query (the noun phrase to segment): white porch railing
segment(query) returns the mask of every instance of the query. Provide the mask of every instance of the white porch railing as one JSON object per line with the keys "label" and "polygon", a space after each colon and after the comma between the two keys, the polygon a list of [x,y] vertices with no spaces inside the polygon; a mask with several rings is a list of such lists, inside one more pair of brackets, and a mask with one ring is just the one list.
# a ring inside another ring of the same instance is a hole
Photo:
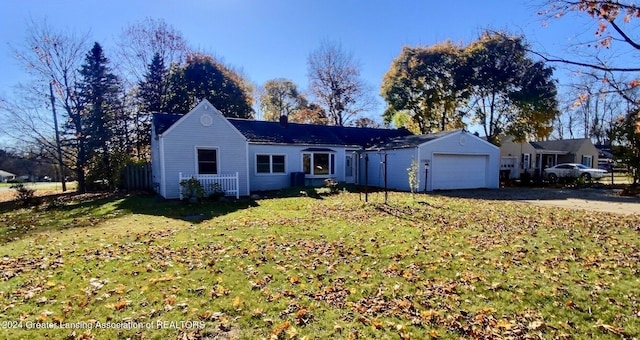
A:
{"label": "white porch railing", "polygon": [[[198,175],[184,174],[180,171],[179,176],[179,183],[184,180],[188,180],[195,177],[202,185],[205,191],[205,197],[212,193],[215,183],[218,183],[219,187],[223,190],[226,196],[236,195],[234,196],[239,199],[239,176],[238,172],[230,174],[204,175]],[[180,199],[183,198],[182,190],[180,190]]]}

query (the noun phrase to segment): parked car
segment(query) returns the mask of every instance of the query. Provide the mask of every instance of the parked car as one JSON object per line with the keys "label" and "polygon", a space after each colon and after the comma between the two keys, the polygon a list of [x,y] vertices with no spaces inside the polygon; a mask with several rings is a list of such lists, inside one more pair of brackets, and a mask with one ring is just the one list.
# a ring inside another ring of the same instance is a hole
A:
{"label": "parked car", "polygon": [[563,163],[555,166],[544,169],[545,178],[551,181],[555,181],[559,178],[582,178],[586,180],[594,179],[598,179],[606,176],[607,172],[606,170],[590,168],[582,164],[572,163]]}

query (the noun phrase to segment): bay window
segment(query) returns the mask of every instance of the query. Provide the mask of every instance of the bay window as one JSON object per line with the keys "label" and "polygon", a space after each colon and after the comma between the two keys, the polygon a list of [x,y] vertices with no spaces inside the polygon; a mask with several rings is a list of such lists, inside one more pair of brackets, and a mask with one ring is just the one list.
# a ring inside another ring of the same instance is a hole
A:
{"label": "bay window", "polygon": [[305,174],[310,176],[329,177],[335,175],[335,153],[331,152],[321,152],[305,152],[302,154],[303,158],[303,170]]}

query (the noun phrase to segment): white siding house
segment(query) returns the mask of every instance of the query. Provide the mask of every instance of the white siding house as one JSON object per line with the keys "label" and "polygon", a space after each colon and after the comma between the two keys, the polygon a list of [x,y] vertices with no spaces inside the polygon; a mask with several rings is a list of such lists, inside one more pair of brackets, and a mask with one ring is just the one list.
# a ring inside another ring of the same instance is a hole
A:
{"label": "white siding house", "polygon": [[159,194],[166,198],[180,198],[180,175],[187,177],[202,175],[233,175],[237,173],[240,184],[237,189],[239,195],[249,195],[248,178],[249,174],[247,157],[248,151],[248,145],[245,137],[216,109],[206,100],[198,104],[192,111],[184,115],[154,115],[154,123],[151,147],[152,155],[152,171],[153,181]]}
{"label": "white siding house", "polygon": [[296,185],[320,185],[327,177],[340,182],[363,184],[382,187],[386,178],[388,188],[409,191],[408,170],[413,159],[419,164],[419,190],[482,188],[498,188],[499,148],[463,130],[427,135],[412,135],[407,129],[380,129],[288,123],[285,116],[279,123],[225,117],[205,99],[185,115],[158,113],[153,115],[151,147],[153,181],[157,192],[165,198],[181,198],[180,180],[196,177],[207,188],[216,184],[221,185],[227,195],[246,196],[255,191],[277,190]]}
{"label": "white siding house", "polygon": [[[418,166],[418,191],[424,191],[458,189],[489,188],[499,188],[499,176],[500,154],[499,148],[478,137],[463,130],[459,130],[432,134],[400,137],[383,142],[370,148],[365,152],[369,160],[368,185],[384,187],[386,169],[386,180],[388,188],[405,191],[410,191],[408,170],[411,166],[412,161],[416,161]],[[386,156],[386,167],[384,163]]]}
{"label": "white siding house", "polygon": [[228,181],[225,176],[238,175],[235,185],[222,185],[228,195],[245,196],[255,191],[276,190],[292,186],[292,172],[302,176],[301,185],[320,185],[328,177],[340,182],[356,183],[357,157],[354,153],[385,139],[411,134],[406,129],[379,129],[288,123],[285,119],[280,122],[271,122],[242,119],[226,118],[205,99],[186,115],[159,113],[153,115],[151,152],[153,180],[157,193],[166,198],[180,198],[180,180],[194,177],[205,183]]}

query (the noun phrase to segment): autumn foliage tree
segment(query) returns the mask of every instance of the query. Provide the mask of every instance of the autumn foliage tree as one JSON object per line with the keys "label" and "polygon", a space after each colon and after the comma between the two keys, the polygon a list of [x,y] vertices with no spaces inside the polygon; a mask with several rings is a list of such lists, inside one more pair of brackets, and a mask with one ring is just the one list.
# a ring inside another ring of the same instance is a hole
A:
{"label": "autumn foliage tree", "polygon": [[382,82],[381,95],[387,103],[387,108],[383,115],[385,122],[398,121],[398,115],[407,115],[417,127],[419,133],[430,133],[463,126],[461,114],[457,109],[465,102],[468,92],[464,85],[465,75],[462,48],[447,42],[427,47],[403,47],[401,54],[393,61],[391,67],[384,77]]}
{"label": "autumn foliage tree", "polygon": [[518,140],[525,140],[532,137],[537,139],[548,136],[552,130],[552,122],[559,113],[557,106],[557,88],[552,77],[553,69],[547,66],[541,61],[535,61],[527,55],[527,46],[522,37],[514,36],[499,32],[486,32],[480,38],[465,48],[466,62],[470,70],[470,80],[468,84],[470,92],[470,98],[467,109],[473,119],[481,125],[489,141],[496,143],[498,135],[503,134],[513,135]]}
{"label": "autumn foliage tree", "polygon": [[555,83],[552,77],[552,69],[540,61],[536,61],[529,57],[523,38],[498,32],[486,32],[477,40],[465,47],[459,47],[446,43],[423,48],[404,48],[399,57],[395,59],[384,78],[381,93],[387,104],[384,118],[388,122],[393,122],[422,133],[434,132],[463,126],[462,120],[465,116],[482,127],[489,140],[496,143],[498,134],[510,134],[521,140],[531,137],[545,137],[551,132],[553,119],[558,115]]}
{"label": "autumn foliage tree", "polygon": [[302,108],[306,100],[303,95],[299,92],[295,83],[287,79],[275,79],[267,81],[264,85],[264,92],[260,98],[260,104],[263,114],[263,119],[271,121],[276,121],[282,116],[290,116],[296,111]]}
{"label": "autumn foliage tree", "polygon": [[181,65],[173,65],[170,71],[169,82],[169,92],[170,96],[167,109],[172,112],[185,113],[191,110],[199,101],[206,99],[227,117],[244,118],[253,118],[252,97],[250,92],[241,76],[212,57],[201,53],[195,53],[187,56],[185,64]]}

